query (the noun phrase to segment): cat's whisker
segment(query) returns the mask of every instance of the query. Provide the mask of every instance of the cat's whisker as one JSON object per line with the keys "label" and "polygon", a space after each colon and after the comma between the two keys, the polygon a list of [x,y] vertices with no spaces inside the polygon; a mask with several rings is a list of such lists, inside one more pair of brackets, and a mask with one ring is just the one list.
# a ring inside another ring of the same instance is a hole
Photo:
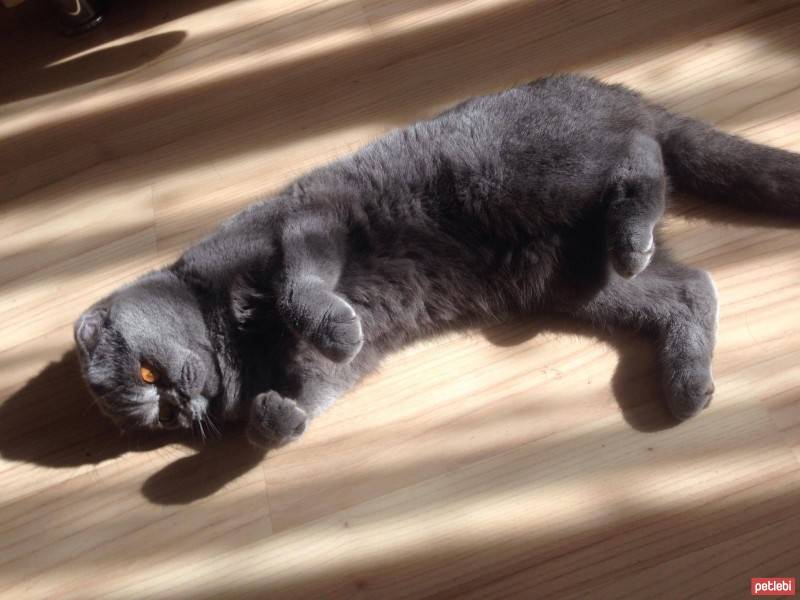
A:
{"label": "cat's whisker", "polygon": [[206,442],[207,438],[205,430],[203,426],[203,421],[201,420],[195,420],[194,423],[196,423],[200,434],[201,441],[204,443]]}
{"label": "cat's whisker", "polygon": [[213,433],[215,437],[219,438],[221,435],[220,431],[216,424],[214,423],[213,419],[209,413],[205,413],[204,418],[205,421],[208,426],[209,430]]}

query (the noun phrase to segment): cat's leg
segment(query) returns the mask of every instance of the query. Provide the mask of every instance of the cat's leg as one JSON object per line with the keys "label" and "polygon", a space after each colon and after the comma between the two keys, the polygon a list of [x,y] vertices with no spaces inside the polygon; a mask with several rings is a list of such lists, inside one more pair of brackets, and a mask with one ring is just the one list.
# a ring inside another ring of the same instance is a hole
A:
{"label": "cat's leg", "polygon": [[296,392],[296,397],[290,397],[273,390],[258,394],[252,401],[246,431],[249,440],[258,447],[272,448],[282,446],[299,438],[305,431],[309,422],[324,411],[346,390],[347,386],[333,384],[329,381],[321,379],[311,379],[303,383],[302,389]]}
{"label": "cat's leg", "polygon": [[284,318],[293,330],[308,341],[321,353],[334,362],[349,362],[357,355],[363,344],[363,335],[361,321],[351,304],[335,291],[344,264],[346,234],[331,216],[316,214],[304,214],[295,218],[285,225],[282,237],[283,264],[283,276],[278,286],[278,308]]}
{"label": "cat's leg", "polygon": [[259,394],[252,400],[247,428],[247,435],[251,442],[262,447],[278,447],[295,440],[302,435],[310,421],[330,407],[336,399],[349,390],[376,362],[374,352],[366,351],[349,364],[333,364],[309,349],[302,349],[284,365],[278,387],[280,392],[274,390]]}
{"label": "cat's leg", "polygon": [[613,170],[607,188],[608,207],[607,212],[607,236],[609,253],[613,267],[623,277],[630,278],[639,274],[647,267],[655,251],[654,228],[664,211],[666,183],[663,162],[659,145],[654,139],[643,134],[635,133],[632,139],[627,157]]}
{"label": "cat's leg", "polygon": [[658,353],[666,399],[670,412],[678,419],[683,420],[696,414],[709,404],[714,390],[711,368],[711,363],[715,340],[718,308],[715,287],[708,273],[675,263],[659,255],[654,258],[652,264],[635,279],[627,280],[613,276],[606,286],[590,297],[576,302],[562,299],[561,310],[599,326],[628,328],[655,334],[658,344]]}

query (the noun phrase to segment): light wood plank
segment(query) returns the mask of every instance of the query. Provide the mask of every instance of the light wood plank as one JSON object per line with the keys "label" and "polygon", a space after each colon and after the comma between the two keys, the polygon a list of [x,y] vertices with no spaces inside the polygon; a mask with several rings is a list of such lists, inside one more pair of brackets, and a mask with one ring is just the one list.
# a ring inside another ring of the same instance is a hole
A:
{"label": "light wood plank", "polygon": [[423,0],[179,0],[125,3],[93,37],[64,41],[45,28],[32,2],[0,14],[0,310],[4,322],[0,353],[0,598],[256,598],[586,597],[601,598],[747,597],[750,576],[800,576],[800,245],[796,221],[742,216],[721,207],[679,199],[664,228],[665,242],[681,260],[712,271],[722,300],[714,404],[700,419],[670,428],[659,403],[650,345],[633,335],[606,336],[564,323],[533,321],[427,341],[399,353],[318,421],[299,442],[263,458],[236,438],[204,448],[123,438],[95,411],[81,383],[71,349],[71,323],[81,310],[122,283],[175,257],[181,249],[247,203],[276,190],[299,173],[350,151],[384,132],[467,98],[560,70],[577,70],[638,88],[651,99],[764,143],[800,151],[800,8],[790,0],[589,1]]}

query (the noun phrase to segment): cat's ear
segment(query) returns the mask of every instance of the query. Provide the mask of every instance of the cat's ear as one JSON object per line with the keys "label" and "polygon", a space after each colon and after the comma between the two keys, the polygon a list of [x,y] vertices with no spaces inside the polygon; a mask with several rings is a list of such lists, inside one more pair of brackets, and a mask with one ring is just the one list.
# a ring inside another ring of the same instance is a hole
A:
{"label": "cat's ear", "polygon": [[201,393],[205,385],[207,375],[206,368],[199,356],[191,351],[187,350],[181,367],[180,380],[180,390],[189,397],[195,396]]}
{"label": "cat's ear", "polygon": [[74,337],[77,345],[86,355],[90,355],[94,350],[98,342],[99,336],[107,316],[107,309],[103,308],[93,308],[82,314],[76,322],[74,328]]}

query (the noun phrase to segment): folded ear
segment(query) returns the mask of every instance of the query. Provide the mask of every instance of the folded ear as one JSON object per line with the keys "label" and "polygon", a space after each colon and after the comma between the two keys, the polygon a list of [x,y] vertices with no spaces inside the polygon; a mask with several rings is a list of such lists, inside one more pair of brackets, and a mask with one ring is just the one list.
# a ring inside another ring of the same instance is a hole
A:
{"label": "folded ear", "polygon": [[94,308],[89,310],[79,317],[74,326],[74,337],[77,345],[87,356],[94,351],[107,315],[107,309],[103,308]]}

